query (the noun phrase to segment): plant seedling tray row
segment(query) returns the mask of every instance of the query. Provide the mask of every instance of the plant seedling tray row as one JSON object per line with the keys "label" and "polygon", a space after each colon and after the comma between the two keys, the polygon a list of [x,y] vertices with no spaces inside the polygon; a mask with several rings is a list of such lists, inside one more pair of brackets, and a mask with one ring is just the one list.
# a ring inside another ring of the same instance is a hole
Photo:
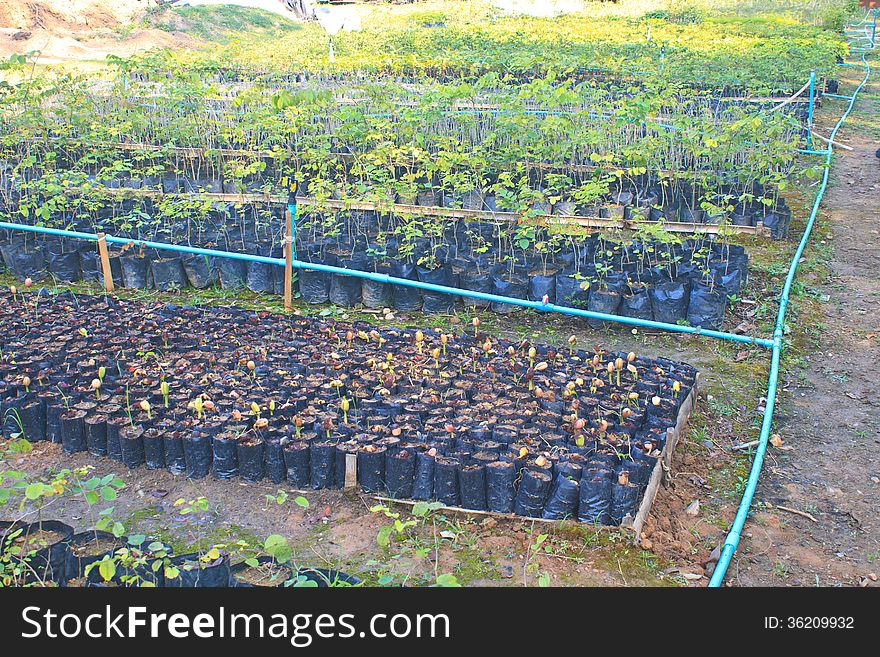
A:
{"label": "plant seedling tray row", "polygon": [[[628,516],[621,522],[620,527],[631,531],[633,541],[636,545],[640,542],[645,522],[652,508],[661,484],[664,480],[665,473],[669,471],[674,450],[686,426],[696,401],[699,382],[699,373],[697,373],[694,386],[681,404],[675,426],[667,428],[667,439],[660,456],[654,465],[635,517]],[[506,520],[521,521],[522,517],[515,514],[498,513],[489,511],[479,511],[458,507],[440,506],[439,510],[470,515],[485,516]],[[381,502],[387,502],[414,506],[418,501],[402,500],[378,495],[374,498]],[[558,520],[535,518],[536,521],[551,523]],[[596,525],[597,529],[612,529],[614,526]]]}
{"label": "plant seedling tray row", "polygon": [[695,368],[661,358],[578,349],[574,337],[562,348],[496,340],[472,324],[473,332],[456,335],[421,329],[379,330],[366,323],[345,324],[226,308],[199,308],[121,301],[111,297],[21,292],[11,289],[0,293],[0,324],[4,336],[0,375],[0,404],[4,434],[60,442],[67,452],[83,451],[120,460],[129,467],[161,468],[196,479],[207,476],[288,483],[291,487],[342,488],[351,454],[357,459],[357,482],[365,492],[405,499],[437,500],[446,505],[549,519],[575,518],[595,524],[617,525],[637,518],[640,505],[696,380]]}

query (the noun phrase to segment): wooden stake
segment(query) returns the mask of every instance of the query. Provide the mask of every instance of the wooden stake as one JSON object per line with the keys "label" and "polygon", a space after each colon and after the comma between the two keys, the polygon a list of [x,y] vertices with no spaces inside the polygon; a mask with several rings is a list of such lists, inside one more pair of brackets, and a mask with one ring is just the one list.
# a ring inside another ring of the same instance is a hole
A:
{"label": "wooden stake", "polygon": [[351,453],[347,453],[345,456],[345,469],[344,488],[349,489],[357,487],[357,454]]}
{"label": "wooden stake", "polygon": [[292,235],[293,225],[292,215],[289,209],[285,211],[286,220],[285,231],[285,243],[284,247],[285,261],[284,284],[284,308],[288,311],[292,309],[292,279],[293,239]]}
{"label": "wooden stake", "polygon": [[114,285],[105,235],[104,233],[98,233],[98,246],[102,270],[103,274],[105,291],[109,293],[114,291]]}

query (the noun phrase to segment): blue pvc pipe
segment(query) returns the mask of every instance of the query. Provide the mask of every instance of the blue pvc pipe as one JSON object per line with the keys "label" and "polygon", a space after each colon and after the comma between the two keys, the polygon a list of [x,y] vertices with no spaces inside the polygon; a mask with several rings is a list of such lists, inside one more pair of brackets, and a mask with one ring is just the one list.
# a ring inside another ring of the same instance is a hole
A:
{"label": "blue pvc pipe", "polygon": [[[822,200],[828,184],[832,151],[829,143],[822,182],[800,242],[790,264],[788,274],[782,291],[772,343],[771,362],[765,408],[759,440],[755,453],[747,484],[733,523],[724,543],[719,559],[710,579],[709,586],[714,588],[721,586],[733,555],[737,549],[743,528],[754,497],[768,443],[776,401],[784,321],[791,288],[800,259],[808,241]],[[832,130],[829,139],[831,143],[852,109],[857,96],[869,79],[870,67],[863,53],[860,59],[865,69],[864,77],[856,89],[846,109]]]}
{"label": "blue pvc pipe", "polygon": [[[319,271],[340,275],[352,276],[389,284],[417,288],[434,292],[475,298],[487,301],[515,305],[532,309],[668,331],[709,337],[766,347],[773,347],[773,340],[694,327],[602,313],[552,304],[491,294],[394,277],[384,274],[354,270],[315,263],[305,262],[293,259],[292,268]],[[150,248],[185,253],[250,261],[285,266],[284,259],[151,241],[147,240],[123,238],[105,235],[105,240],[110,243],[135,244]],[[0,228],[48,234],[96,241],[99,237],[94,234],[4,222],[0,222]]]}

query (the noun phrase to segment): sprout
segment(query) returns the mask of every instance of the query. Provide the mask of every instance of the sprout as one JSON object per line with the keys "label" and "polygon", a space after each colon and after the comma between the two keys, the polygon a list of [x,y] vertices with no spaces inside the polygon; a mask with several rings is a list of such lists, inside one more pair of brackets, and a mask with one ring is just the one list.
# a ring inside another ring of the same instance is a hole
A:
{"label": "sprout", "polygon": [[575,335],[571,335],[568,339],[569,349],[570,356],[571,354],[572,356],[574,347],[577,343],[577,339]]}
{"label": "sprout", "polygon": [[33,286],[33,281],[30,277],[26,277],[24,282],[25,286],[25,287],[29,288]]}
{"label": "sprout", "polygon": [[441,353],[441,349],[439,348],[434,348],[431,353],[432,357],[435,359],[435,364],[438,369],[439,369],[439,360]]}
{"label": "sprout", "polygon": [[446,334],[441,334],[440,338],[442,347],[442,352],[445,357],[446,354],[446,346],[448,342],[448,335]]}
{"label": "sprout", "polygon": [[12,285],[9,288],[11,294],[14,296],[17,294],[17,290],[16,286]]}
{"label": "sprout", "polygon": [[152,419],[151,412],[151,406],[148,400],[142,400],[139,404],[140,409],[147,413],[148,419]]}
{"label": "sprout", "polygon": [[340,407],[343,413],[344,418],[343,420],[347,425],[347,414],[350,407],[350,403],[347,397],[343,397],[340,402]]}
{"label": "sprout", "polygon": [[257,429],[262,429],[267,427],[269,423],[267,418],[260,418],[255,421],[254,428]]}
{"label": "sprout", "polygon": [[444,425],[444,429],[449,435],[450,433],[450,437],[454,437],[455,428],[454,425],[450,424],[451,423],[447,423]]}
{"label": "sprout", "polygon": [[241,420],[242,418],[242,414],[240,410],[236,409],[234,409],[231,413],[231,418],[237,422]]}
{"label": "sprout", "polygon": [[31,380],[29,376],[24,376],[22,379],[22,384],[25,388],[27,393],[28,391],[29,393],[29,387],[31,383]]}
{"label": "sprout", "polygon": [[673,382],[672,389],[676,397],[678,395],[681,390],[681,386],[680,382],[677,380]]}
{"label": "sprout", "polygon": [[78,334],[83,337],[88,337],[88,333],[86,329],[85,328],[82,328],[78,329]]}
{"label": "sprout", "polygon": [[91,384],[91,388],[93,389],[95,393],[96,399],[100,399],[100,390],[102,382],[97,378],[92,380]]}
{"label": "sprout", "polygon": [[537,354],[537,351],[535,347],[530,347],[528,351],[528,357],[532,365]]}
{"label": "sprout", "polygon": [[256,366],[255,362],[252,360],[248,360],[246,364],[246,368],[251,372],[253,376],[255,376],[255,372]]}
{"label": "sprout", "polygon": [[629,352],[627,356],[627,362],[631,363],[635,360],[636,356],[635,352]]}
{"label": "sprout", "polygon": [[293,418],[293,422],[295,429],[297,437],[299,439],[301,432],[304,422],[302,416],[297,415]]}
{"label": "sprout", "polygon": [[102,383],[106,375],[106,369],[104,366],[100,366],[97,371],[98,377],[99,378]]}
{"label": "sprout", "polygon": [[546,370],[548,367],[548,363],[543,361],[536,364],[534,368],[536,372],[540,372]]}
{"label": "sprout", "polygon": [[192,401],[188,403],[188,409],[197,411],[196,412],[198,420],[202,418],[203,410],[205,403],[201,397],[197,397]]}
{"label": "sprout", "polygon": [[167,381],[163,380],[160,385],[160,391],[163,397],[164,403],[165,408],[168,408],[168,399],[170,391],[170,387]]}
{"label": "sprout", "polygon": [[583,378],[579,377],[578,376],[575,380],[575,384],[580,387],[582,387],[583,386],[585,382]]}
{"label": "sprout", "polygon": [[578,418],[575,422],[574,424],[574,428],[579,431],[583,429],[586,425],[586,421],[582,418]]}
{"label": "sprout", "polygon": [[210,411],[215,409],[215,405],[214,404],[210,399],[206,399],[203,403],[203,406],[205,410]]}
{"label": "sprout", "polygon": [[604,433],[608,430],[609,424],[606,419],[602,419],[598,424],[598,428],[600,433]]}
{"label": "sprout", "polygon": [[535,461],[535,465],[542,468],[547,465],[548,461],[543,455],[539,455],[537,459]]}
{"label": "sprout", "polygon": [[622,409],[621,413],[621,417],[624,419],[628,419],[632,414],[632,410],[628,407],[626,407]]}
{"label": "sprout", "polygon": [[480,325],[480,321],[478,317],[474,317],[473,319],[472,317],[471,323],[474,329],[477,330]]}
{"label": "sprout", "polygon": [[625,486],[629,484],[629,472],[624,470],[625,471],[620,472],[618,476],[618,482],[621,486]]}
{"label": "sprout", "polygon": [[653,406],[660,406],[661,402],[662,401],[660,397],[656,395],[652,397],[651,402]]}
{"label": "sprout", "polygon": [[270,414],[274,414],[274,411],[276,407],[275,401],[274,400],[270,400],[268,404],[268,409],[270,412]]}

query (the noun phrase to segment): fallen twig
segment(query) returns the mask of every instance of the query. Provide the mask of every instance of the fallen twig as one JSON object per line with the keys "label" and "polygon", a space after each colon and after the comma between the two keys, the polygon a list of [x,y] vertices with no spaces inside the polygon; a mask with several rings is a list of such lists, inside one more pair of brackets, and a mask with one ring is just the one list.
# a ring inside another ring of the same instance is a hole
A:
{"label": "fallen twig", "polygon": [[731,447],[731,450],[741,450],[750,448],[758,445],[760,441],[756,439],[756,440],[751,441],[737,445]]}
{"label": "fallen twig", "polygon": [[787,507],[778,505],[774,507],[779,510],[791,513],[808,519],[815,523],[818,523],[818,520],[810,513]]}

